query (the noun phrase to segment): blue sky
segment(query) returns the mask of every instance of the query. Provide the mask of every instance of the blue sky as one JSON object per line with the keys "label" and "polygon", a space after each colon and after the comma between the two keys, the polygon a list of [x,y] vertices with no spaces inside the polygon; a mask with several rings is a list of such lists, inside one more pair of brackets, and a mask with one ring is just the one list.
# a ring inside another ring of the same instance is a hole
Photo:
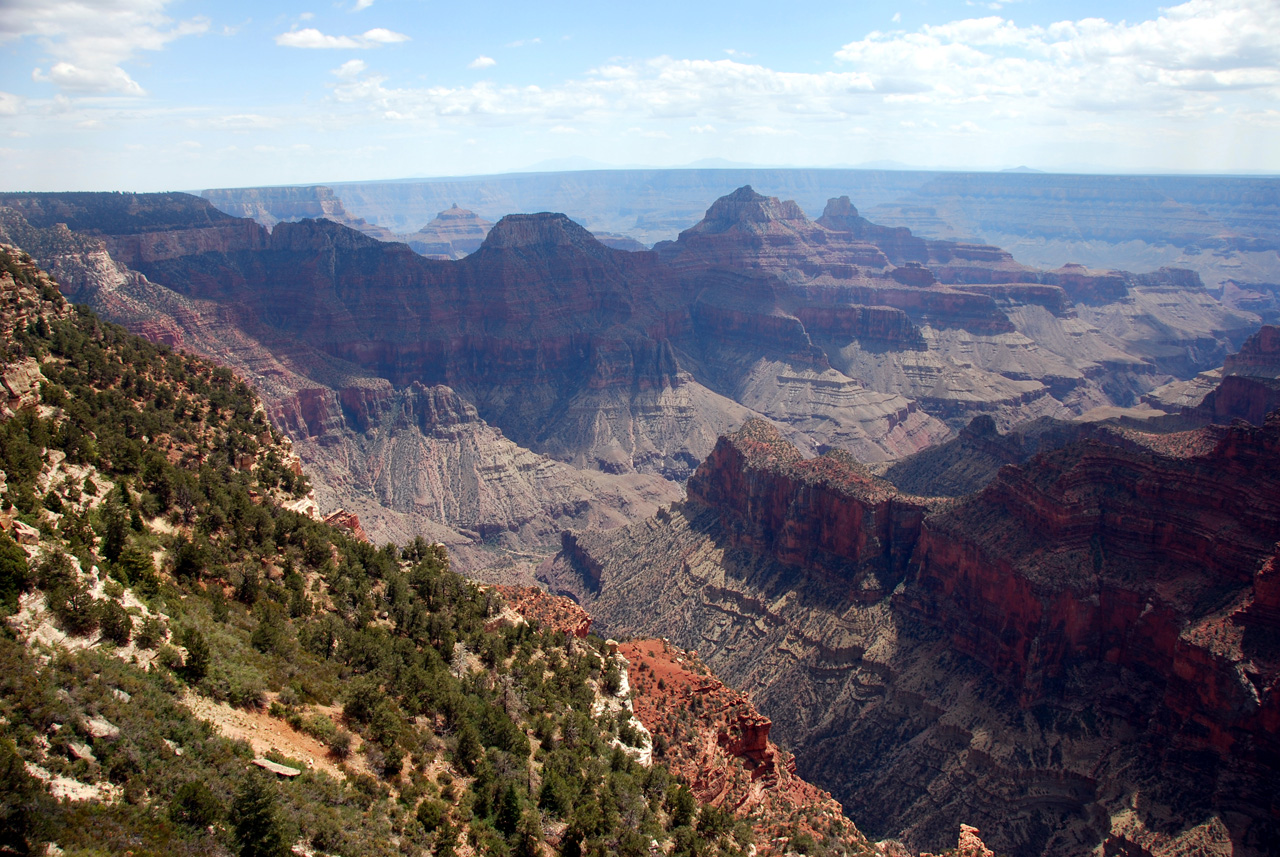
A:
{"label": "blue sky", "polygon": [[926,167],[996,169],[1024,164],[1045,170],[1280,172],[1280,4],[1274,0],[1197,0],[1165,7],[1143,2],[934,1],[815,3],[712,2],[582,3],[446,3],[429,0],[345,0],[316,3],[207,2],[203,0],[3,0],[0,9],[0,181],[6,189],[191,189],[502,172],[569,158],[621,165],[680,165],[711,158],[768,165],[833,166],[891,160]]}

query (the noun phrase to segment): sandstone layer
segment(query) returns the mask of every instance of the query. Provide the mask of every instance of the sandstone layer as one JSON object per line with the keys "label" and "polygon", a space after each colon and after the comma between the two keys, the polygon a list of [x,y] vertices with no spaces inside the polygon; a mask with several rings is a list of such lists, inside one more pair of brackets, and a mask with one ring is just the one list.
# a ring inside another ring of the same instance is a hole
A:
{"label": "sandstone layer", "polygon": [[950,847],[958,823],[975,824],[995,851],[1017,854],[1144,853],[1265,854],[1276,840],[1274,779],[1280,764],[1275,725],[1280,712],[1280,634],[1273,581],[1280,530],[1280,415],[1260,427],[1239,423],[1162,436],[1117,429],[1004,467],[984,490],[955,502],[906,496],[835,454],[807,462],[775,431],[759,422],[723,439],[690,482],[689,501],[615,533],[574,535],[540,573],[553,588],[575,594],[607,633],[667,634],[678,645],[693,647],[729,682],[748,691],[809,779],[830,790],[868,835],[900,837],[917,850]]}
{"label": "sandstone layer", "polygon": [[[547,544],[563,528],[607,526],[633,520],[672,498],[722,434],[759,415],[769,419],[808,456],[837,448],[872,463],[924,450],[984,413],[1003,428],[1037,417],[1068,418],[1102,406],[1127,405],[1155,385],[1217,365],[1250,318],[1217,305],[1191,273],[1171,271],[1134,275],[1077,268],[1037,272],[993,246],[923,239],[865,221],[847,198],[834,198],[817,222],[795,205],[743,187],[714,203],[699,223],[647,253],[609,249],[567,216],[547,213],[503,217],[474,252],[459,260],[427,260],[401,244],[381,242],[327,219],[280,220],[269,230],[189,195],[5,194],[13,229],[33,231],[37,257],[66,276],[71,294],[150,336],[227,361],[262,388],[276,421],[297,436],[299,452],[316,467],[318,496],[355,513],[376,538],[401,537],[420,524],[440,537],[517,548]],[[290,205],[337,217],[332,198],[317,190],[310,200],[277,194]],[[421,391],[446,389],[457,401],[442,409],[426,404]],[[434,423],[437,411],[468,415]]]}

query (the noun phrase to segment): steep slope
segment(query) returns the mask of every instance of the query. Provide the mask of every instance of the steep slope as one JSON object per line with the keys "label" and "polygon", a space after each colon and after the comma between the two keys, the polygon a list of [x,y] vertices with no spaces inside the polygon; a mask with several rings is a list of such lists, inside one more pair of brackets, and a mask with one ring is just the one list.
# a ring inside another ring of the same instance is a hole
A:
{"label": "steep slope", "polygon": [[955,502],[905,496],[838,455],[807,462],[773,430],[758,422],[723,440],[690,481],[688,502],[613,534],[566,536],[563,552],[539,571],[553,588],[574,592],[608,632],[661,633],[698,652],[732,684],[748,691],[797,758],[798,770],[829,789],[873,836],[902,836],[912,848],[941,849],[953,842],[956,823],[975,823],[993,849],[1018,854],[1127,853],[1267,853],[1275,837],[1273,780],[1280,761],[1274,726],[1280,706],[1273,581],[1280,527],[1280,420],[1258,427],[1241,424],[1167,436],[1123,432],[1124,446],[1084,440],[1003,469],[984,491]]}
{"label": "steep slope", "polygon": [[[1065,418],[1105,406],[1125,405],[1175,374],[1185,378],[1217,362],[1253,319],[1226,311],[1185,271],[1135,275],[1084,270],[1034,271],[994,247],[919,239],[865,222],[846,198],[831,199],[823,223],[810,220],[799,207],[743,188],[713,203],[700,223],[651,252],[612,251],[563,214],[509,215],[492,228],[478,250],[458,261],[425,260],[402,245],[381,243],[327,220],[280,221],[271,232],[189,197],[163,196],[151,212],[144,196],[5,195],[47,231],[67,219],[140,278],[117,268],[111,290],[97,289],[99,307],[251,372],[270,399],[272,415],[315,442],[298,449],[316,464],[321,495],[398,535],[422,521],[529,546],[566,523],[597,525],[629,518],[675,492],[721,435],[754,415],[768,417],[808,454],[839,448],[872,463],[926,449],[983,413],[1003,428],[1036,417]],[[502,464],[512,486],[542,485],[535,490],[463,490],[464,496],[512,497],[452,516],[434,486],[475,480],[463,471],[442,478],[435,461],[459,466],[471,453],[462,446],[438,456],[425,424],[410,419],[412,384],[448,388],[476,411],[474,448]],[[534,480],[492,429],[533,453],[594,474]],[[70,269],[91,261],[81,249],[62,262],[58,242],[48,241],[50,264]],[[384,406],[389,430],[371,433]],[[395,426],[406,426],[411,436],[392,442]]]}
{"label": "steep slope", "polygon": [[[941,436],[942,428],[892,393],[867,396],[866,418],[830,399],[822,378],[804,378],[806,370],[827,371],[820,356],[806,342],[802,326],[774,308],[769,285],[751,286],[764,302],[743,319],[730,306],[744,283],[718,273],[689,284],[650,254],[610,251],[562,215],[506,217],[478,252],[452,267],[415,258],[392,245],[370,244],[321,221],[279,224],[261,247],[232,243],[197,256],[156,260],[142,268],[149,280],[177,286],[186,298],[230,303],[259,336],[269,327],[281,340],[304,340],[310,347],[388,379],[398,387],[413,381],[448,385],[475,404],[481,416],[526,446],[606,471],[640,469],[682,479],[717,436],[752,412],[732,402],[738,384],[762,356],[775,355],[796,366],[801,406],[832,419],[838,410],[846,428],[833,427],[829,437],[847,436],[860,453],[876,459],[921,447]],[[717,347],[727,334],[771,331],[747,356]],[[730,366],[732,378],[718,377],[716,361]],[[248,286],[266,280],[271,290]]]}
{"label": "steep slope", "polygon": [[[958,428],[978,413],[991,413],[1003,427],[1040,416],[1065,417],[1105,404],[1125,404],[1171,375],[1186,377],[1216,361],[1249,332],[1257,317],[1226,310],[1187,272],[1163,270],[1146,275],[1093,271],[1077,266],[1051,272],[1027,268],[996,247],[917,239],[908,230],[879,227],[860,216],[847,197],[832,199],[818,222],[810,221],[798,207],[742,188],[711,206],[705,218],[675,241],[656,244],[655,251],[680,270],[758,270],[781,280],[776,289],[783,311],[797,316],[833,368],[879,392],[901,395]],[[899,312],[899,334],[886,337],[888,306]],[[879,314],[878,326],[867,329],[865,320]]]}
{"label": "steep slope", "polygon": [[[626,694],[628,666],[604,641],[533,624],[450,570],[447,551],[422,539],[377,549],[346,532],[284,507],[306,492],[287,443],[266,424],[261,403],[227,369],[151,344],[66,303],[53,283],[12,248],[0,245],[0,373],[7,394],[0,412],[0,495],[0,775],[2,848],[8,852],[197,854],[318,852],[363,855],[398,853],[620,853],[781,854],[800,831],[810,845],[867,854],[867,844],[829,796],[787,772],[783,788],[760,782],[748,811],[695,790],[700,773],[653,761],[651,741]],[[696,727],[714,730],[719,720],[703,716]]]}
{"label": "steep slope", "polygon": [[977,417],[951,440],[876,469],[878,473],[902,491],[923,496],[958,497],[975,492],[986,486],[1004,465],[1023,463],[1041,450],[1060,447],[1094,432],[1092,427],[1049,419],[1034,420],[1001,435],[991,417]]}
{"label": "steep slope", "polygon": [[463,569],[485,564],[489,558],[466,547],[484,535],[504,541],[503,533],[556,533],[563,525],[604,526],[645,514],[676,496],[674,487],[660,478],[579,472],[513,444],[442,387],[444,410],[424,402],[414,389],[395,391],[387,381],[266,326],[241,309],[187,296],[157,284],[113,259],[102,237],[90,238],[59,227],[37,229],[11,210],[0,218],[5,234],[47,262],[70,297],[87,302],[155,340],[196,351],[244,371],[261,389],[274,422],[294,437],[296,450],[307,461],[320,503],[327,511],[341,506],[360,515],[378,540],[406,539],[422,532],[452,546]]}
{"label": "steep slope", "polygon": [[993,480],[1002,465],[1023,463],[1036,454],[1090,438],[1115,446],[1133,446],[1134,440],[1121,426],[1144,431],[1168,432],[1188,430],[1214,424],[1224,425],[1240,419],[1261,427],[1269,413],[1280,408],[1280,329],[1265,324],[1235,353],[1227,356],[1224,368],[1205,372],[1186,382],[1172,382],[1143,397],[1144,408],[1124,410],[1111,420],[1065,422],[1048,418],[1022,423],[1002,435],[990,417],[977,417],[951,440],[896,461],[877,464],[872,469],[903,491],[930,496],[957,497],[980,490]]}

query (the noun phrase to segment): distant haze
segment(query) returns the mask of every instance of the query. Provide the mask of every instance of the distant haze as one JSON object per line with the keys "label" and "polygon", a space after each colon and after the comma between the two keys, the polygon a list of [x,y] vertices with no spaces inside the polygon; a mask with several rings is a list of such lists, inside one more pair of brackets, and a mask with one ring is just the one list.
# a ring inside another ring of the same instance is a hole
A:
{"label": "distant haze", "polygon": [[1273,0],[1195,0],[1171,6],[1133,0],[1052,3],[1015,0],[806,4],[802,13],[756,0],[689,4],[658,0],[640,8],[594,4],[430,4],[412,0],[338,0],[326,3],[177,0],[8,0],[0,6],[0,189],[166,189],[274,185],[629,166],[854,166],[1093,172],[1280,173],[1280,4]]}

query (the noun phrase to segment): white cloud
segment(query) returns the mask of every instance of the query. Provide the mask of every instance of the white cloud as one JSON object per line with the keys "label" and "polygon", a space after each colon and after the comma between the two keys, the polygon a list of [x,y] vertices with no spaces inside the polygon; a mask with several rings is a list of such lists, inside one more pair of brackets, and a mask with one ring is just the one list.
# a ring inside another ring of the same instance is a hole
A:
{"label": "white cloud", "polygon": [[371,29],[358,36],[334,36],[325,34],[314,28],[299,29],[276,35],[275,42],[279,46],[307,49],[359,49],[370,48],[385,44],[392,44],[411,40],[409,36],[382,28]]}
{"label": "white cloud", "polygon": [[410,40],[409,36],[383,28],[374,28],[365,32],[361,38],[371,43],[384,44],[391,44],[404,42]]}
{"label": "white cloud", "polygon": [[542,40],[539,36],[534,38],[517,40],[506,44],[506,47],[511,48],[518,48],[523,46],[540,44]]}
{"label": "white cloud", "polygon": [[556,125],[549,129],[550,133],[559,134],[575,134],[580,133],[577,129],[569,126],[561,125]]}
{"label": "white cloud", "polygon": [[754,136],[766,136],[792,135],[798,132],[793,129],[780,129],[769,126],[761,125],[756,125],[739,129],[739,133]]}
{"label": "white cloud", "polygon": [[354,78],[366,70],[367,66],[363,60],[357,59],[353,59],[344,63],[337,68],[332,70],[333,74],[341,78],[346,79]]}
{"label": "white cloud", "polygon": [[5,0],[0,5],[0,43],[26,38],[36,38],[54,61],[48,73],[38,68],[32,75],[35,80],[54,84],[64,91],[76,93],[144,95],[144,88],[121,67],[142,51],[161,51],[170,41],[209,30],[209,21],[202,17],[175,22],[164,13],[169,0]]}
{"label": "white cloud", "polygon": [[347,36],[333,36],[327,35],[314,28],[303,28],[305,29],[291,31],[277,35],[274,42],[281,46],[309,49],[356,49],[362,46],[355,38]]}
{"label": "white cloud", "polygon": [[375,0],[357,0],[354,11],[362,11],[370,7],[374,4]]}
{"label": "white cloud", "polygon": [[280,126],[283,120],[279,117],[269,116],[258,114],[230,114],[220,116],[191,120],[187,123],[193,127],[199,127],[243,132],[248,131],[276,128]]}
{"label": "white cloud", "polygon": [[33,69],[32,80],[53,83],[65,91],[89,94],[106,94],[111,93],[140,96],[145,94],[143,88],[118,66],[91,68],[81,68],[66,62],[58,62],[46,73],[40,68]]}
{"label": "white cloud", "polygon": [[0,91],[0,115],[16,115],[22,112],[23,100],[20,96],[6,92]]}
{"label": "white cloud", "polygon": [[703,125],[697,125],[688,127],[690,131],[696,134],[715,133],[717,129],[712,125],[707,124]]}
{"label": "white cloud", "polygon": [[1021,27],[998,16],[955,21],[909,33],[874,33],[842,47],[836,57],[881,79],[891,77],[914,83],[923,96],[914,102],[938,106],[990,100],[1028,100],[1056,110],[1091,112],[1124,111],[1203,114],[1217,105],[1217,100],[1201,94],[1248,89],[1265,91],[1270,99],[1280,95],[1280,5],[1272,0],[1241,0],[1227,4],[1206,0],[1195,0],[1165,9],[1159,18],[1134,24],[1113,23],[1097,18],[1058,22],[1047,27]]}
{"label": "white cloud", "polygon": [[484,69],[492,67],[497,64],[496,60],[487,56],[482,55],[479,56],[468,64],[468,68],[475,69]]}
{"label": "white cloud", "polygon": [[809,74],[784,72],[728,60],[680,60],[662,57],[650,61],[601,67],[590,72],[585,79],[568,81],[556,87],[497,86],[489,82],[457,87],[389,88],[383,80],[363,80],[339,83],[334,92],[339,101],[368,104],[373,109],[477,121],[490,124],[543,120],[548,126],[615,116],[646,117],[653,120],[696,119],[695,125],[748,124],[787,125],[787,115],[844,116],[866,112],[861,103],[876,90],[871,76],[858,72]]}

